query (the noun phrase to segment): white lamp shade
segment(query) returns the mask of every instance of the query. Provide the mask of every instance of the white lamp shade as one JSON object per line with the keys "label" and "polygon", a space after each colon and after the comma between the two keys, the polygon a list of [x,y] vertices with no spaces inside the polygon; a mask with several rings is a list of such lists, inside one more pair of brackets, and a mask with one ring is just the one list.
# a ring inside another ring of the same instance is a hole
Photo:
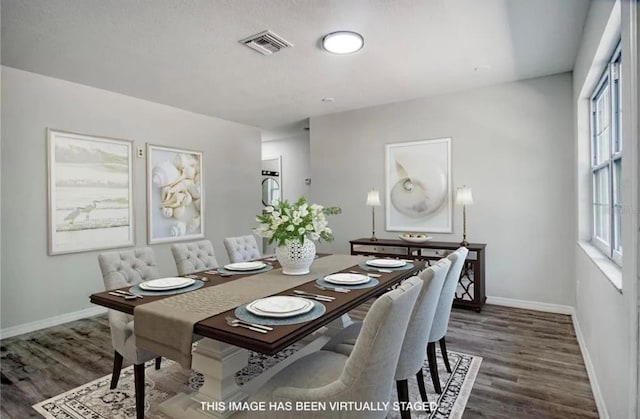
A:
{"label": "white lamp shade", "polygon": [[457,205],[472,205],[473,203],[473,198],[471,189],[465,186],[457,188],[456,195],[456,201],[455,201]]}
{"label": "white lamp shade", "polygon": [[381,205],[379,191],[375,190],[373,190],[368,192],[367,199],[367,203],[365,203],[369,206],[379,206]]}

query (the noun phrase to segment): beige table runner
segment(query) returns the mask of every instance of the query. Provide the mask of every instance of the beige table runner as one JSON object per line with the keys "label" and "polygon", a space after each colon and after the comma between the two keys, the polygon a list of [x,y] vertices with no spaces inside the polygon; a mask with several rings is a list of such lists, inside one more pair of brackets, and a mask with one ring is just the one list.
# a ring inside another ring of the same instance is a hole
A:
{"label": "beige table runner", "polygon": [[233,280],[227,283],[181,294],[135,307],[134,312],[134,325],[137,346],[157,354],[177,361],[185,368],[191,368],[191,351],[193,330],[195,323],[260,298],[284,291],[323,276],[342,270],[366,260],[365,256],[331,255],[314,260],[309,274],[299,276],[283,275],[280,269]]}

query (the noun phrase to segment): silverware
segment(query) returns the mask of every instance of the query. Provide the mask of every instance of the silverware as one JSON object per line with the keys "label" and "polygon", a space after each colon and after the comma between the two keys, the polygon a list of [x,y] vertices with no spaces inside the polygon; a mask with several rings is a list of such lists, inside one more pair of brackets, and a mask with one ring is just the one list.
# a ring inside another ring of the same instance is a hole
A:
{"label": "silverware", "polygon": [[113,292],[108,292],[109,295],[125,298],[123,299],[128,300],[132,300],[137,298],[137,296],[133,295],[119,294],[121,293]]}
{"label": "silverware", "polygon": [[217,270],[216,273],[217,274],[222,277],[229,277],[233,275],[228,273],[222,272],[219,270]]}
{"label": "silverware", "polygon": [[343,293],[347,293],[351,291],[350,289],[342,288],[338,287],[334,288],[330,288],[326,287],[316,284],[314,284],[316,288],[327,291],[333,291]]}
{"label": "silverware", "polygon": [[227,320],[227,324],[230,326],[235,327],[240,327],[244,328],[261,333],[265,334],[269,332],[267,330],[251,326],[249,326],[243,323],[235,322]]}
{"label": "silverware", "polygon": [[329,299],[333,300],[336,298],[335,297],[324,295],[311,293],[300,290],[294,290],[293,292],[296,294],[302,295],[306,295],[316,297]]}
{"label": "silverware", "polygon": [[114,292],[127,296],[132,296],[136,298],[143,298],[143,296],[141,295],[134,294],[127,291],[121,290],[114,290]]}
{"label": "silverware", "polygon": [[227,316],[225,318],[227,322],[244,324],[245,325],[257,328],[263,329],[267,331],[271,331],[274,329],[273,328],[269,326],[252,323],[235,318]]}
{"label": "silverware", "polygon": [[191,274],[189,275],[185,275],[186,278],[196,279],[206,282],[210,280],[206,277],[204,276],[200,276]]}
{"label": "silverware", "polygon": [[354,271],[350,271],[348,272],[357,274],[366,275],[373,278],[378,278],[382,276],[380,274],[376,274],[367,272]]}
{"label": "silverware", "polygon": [[325,297],[317,297],[309,295],[293,294],[290,295],[302,298],[311,299],[324,302],[334,302],[334,299],[329,298]]}

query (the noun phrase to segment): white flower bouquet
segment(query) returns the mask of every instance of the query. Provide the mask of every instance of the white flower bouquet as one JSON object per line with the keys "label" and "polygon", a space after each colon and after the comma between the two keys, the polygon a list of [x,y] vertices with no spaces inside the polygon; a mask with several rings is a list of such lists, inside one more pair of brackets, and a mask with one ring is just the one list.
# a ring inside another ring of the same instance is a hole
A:
{"label": "white flower bouquet", "polygon": [[329,241],[333,240],[332,230],[328,226],[326,216],[342,213],[340,207],[325,207],[315,204],[309,205],[304,197],[300,197],[293,205],[287,201],[277,201],[271,206],[266,207],[263,214],[257,216],[256,220],[261,224],[254,230],[258,235],[269,239],[269,244],[276,242],[278,246],[283,246],[287,240],[299,240],[302,245],[305,238],[315,241]]}

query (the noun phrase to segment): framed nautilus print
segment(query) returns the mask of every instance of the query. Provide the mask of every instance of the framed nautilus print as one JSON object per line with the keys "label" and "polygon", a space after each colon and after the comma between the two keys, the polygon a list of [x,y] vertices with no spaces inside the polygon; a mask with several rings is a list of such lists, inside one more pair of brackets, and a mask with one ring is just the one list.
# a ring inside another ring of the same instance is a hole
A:
{"label": "framed nautilus print", "polygon": [[432,232],[437,233],[451,233],[453,213],[451,179],[451,138],[437,139],[388,144],[385,147],[386,193],[386,231]]}

